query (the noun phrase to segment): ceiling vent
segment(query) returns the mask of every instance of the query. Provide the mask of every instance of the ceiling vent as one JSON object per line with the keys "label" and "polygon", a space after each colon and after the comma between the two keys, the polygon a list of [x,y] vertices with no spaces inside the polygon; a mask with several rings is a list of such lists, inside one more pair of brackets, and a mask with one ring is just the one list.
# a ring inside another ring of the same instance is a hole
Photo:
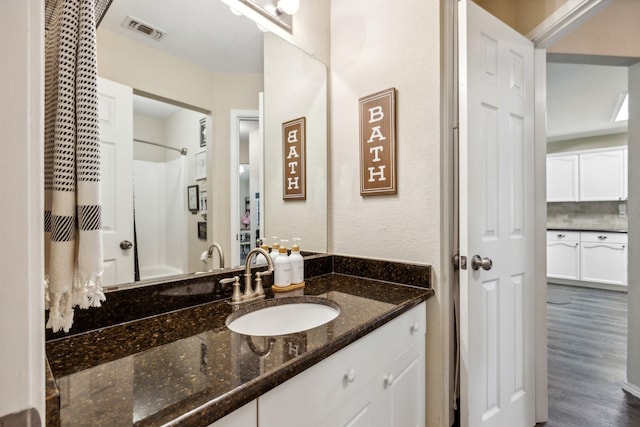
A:
{"label": "ceiling vent", "polygon": [[166,32],[150,25],[139,19],[132,16],[127,16],[123,22],[122,26],[131,30],[139,33],[147,37],[158,41],[165,37]]}

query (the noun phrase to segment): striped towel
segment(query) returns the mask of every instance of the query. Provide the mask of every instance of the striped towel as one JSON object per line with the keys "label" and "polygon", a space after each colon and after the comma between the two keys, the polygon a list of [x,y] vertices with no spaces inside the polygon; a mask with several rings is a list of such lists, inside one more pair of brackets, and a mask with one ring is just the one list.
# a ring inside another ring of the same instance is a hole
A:
{"label": "striped towel", "polygon": [[74,307],[86,308],[100,306],[100,302],[105,300],[101,285],[103,251],[102,247],[99,126],[97,92],[95,0],[59,0],[46,30],[45,107],[45,261],[46,293],[49,312],[47,327],[68,332],[73,322]]}

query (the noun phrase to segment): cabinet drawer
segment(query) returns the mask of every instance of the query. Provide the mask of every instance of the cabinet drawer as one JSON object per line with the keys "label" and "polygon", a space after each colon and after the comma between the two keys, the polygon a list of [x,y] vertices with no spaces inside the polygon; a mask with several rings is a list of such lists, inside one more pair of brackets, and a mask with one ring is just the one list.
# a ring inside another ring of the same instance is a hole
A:
{"label": "cabinet drawer", "polygon": [[573,241],[578,242],[580,239],[580,231],[556,230],[547,230],[547,242],[560,241]]}
{"label": "cabinet drawer", "polygon": [[598,243],[626,244],[627,244],[628,238],[626,233],[618,233],[596,232],[581,232],[581,241],[585,242]]}

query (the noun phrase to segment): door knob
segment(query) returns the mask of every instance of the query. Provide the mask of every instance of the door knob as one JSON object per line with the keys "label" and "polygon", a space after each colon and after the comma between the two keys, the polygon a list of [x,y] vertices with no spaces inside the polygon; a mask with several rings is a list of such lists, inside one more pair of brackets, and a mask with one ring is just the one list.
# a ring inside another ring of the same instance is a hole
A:
{"label": "door knob", "polygon": [[132,248],[133,246],[132,242],[131,242],[127,240],[123,240],[119,245],[122,250],[128,250]]}
{"label": "door knob", "polygon": [[474,255],[471,260],[471,265],[473,270],[478,270],[481,268],[486,271],[490,270],[492,267],[492,261],[490,258],[486,257],[482,258],[478,255]]}

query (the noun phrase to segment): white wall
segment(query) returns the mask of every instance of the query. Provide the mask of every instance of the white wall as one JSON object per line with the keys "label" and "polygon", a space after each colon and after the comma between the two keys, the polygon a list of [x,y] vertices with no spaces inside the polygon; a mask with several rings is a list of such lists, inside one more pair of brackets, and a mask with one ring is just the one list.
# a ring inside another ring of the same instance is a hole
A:
{"label": "white wall", "polygon": [[[206,220],[199,213],[195,214],[188,212],[186,202],[186,186],[199,185],[199,191],[207,189],[210,179],[195,181],[195,154],[206,149],[199,146],[200,138],[199,134],[200,130],[199,120],[203,118],[203,114],[183,109],[169,117],[165,124],[165,132],[167,145],[175,148],[186,147],[189,153],[185,156],[181,156],[177,153],[171,151],[172,155],[177,155],[175,160],[182,163],[182,177],[166,184],[174,190],[164,196],[174,196],[172,200],[167,199],[167,203],[181,210],[186,221],[181,232],[171,240],[176,241],[182,235],[182,245],[186,251],[186,272],[202,271],[204,266],[200,260],[200,254],[208,249],[207,241],[198,239],[197,228],[197,222]],[[181,186],[183,190],[179,191]],[[170,247],[166,248],[171,251]]]}
{"label": "white wall", "polygon": [[595,55],[630,57],[640,57],[640,45],[638,41],[640,37],[640,27],[637,22],[640,11],[640,2],[631,0],[611,1],[608,6],[589,20],[548,48],[548,52],[559,53]]}
{"label": "white wall", "polygon": [[[160,144],[166,145],[165,141],[164,120],[156,117],[152,117],[138,114],[134,114],[133,119],[133,138],[139,140],[153,142]],[[134,160],[141,160],[157,162],[161,162],[165,160],[167,150],[159,147],[134,141],[133,146],[133,156]]]}
{"label": "white wall", "polygon": [[[405,0],[400,8],[382,0],[331,0],[331,144],[330,251],[337,254],[401,261],[432,265],[434,269],[433,284],[437,295],[427,301],[427,398],[426,406],[427,426],[447,426],[448,375],[447,337],[443,336],[447,301],[443,301],[443,287],[449,285],[442,281],[441,253],[442,249],[441,232],[441,101],[440,1]],[[389,88],[397,88],[397,195],[362,198],[359,192],[359,141],[358,98]]]}
{"label": "white wall", "polygon": [[3,244],[0,250],[0,349],[0,419],[6,415],[33,408],[39,413],[40,423],[34,420],[32,425],[41,425],[45,419],[44,330],[43,253],[43,108],[44,102],[43,85],[44,75],[43,50],[43,3],[38,0],[1,0],[0,5],[0,56],[4,58],[0,72],[0,196],[4,207],[0,214],[0,234]]}

